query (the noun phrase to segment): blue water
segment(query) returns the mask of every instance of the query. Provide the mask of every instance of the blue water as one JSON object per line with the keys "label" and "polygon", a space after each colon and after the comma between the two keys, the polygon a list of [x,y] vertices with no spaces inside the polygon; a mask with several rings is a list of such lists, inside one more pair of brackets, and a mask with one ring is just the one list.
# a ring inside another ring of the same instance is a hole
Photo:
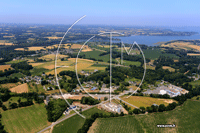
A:
{"label": "blue water", "polygon": [[[149,46],[155,46],[155,43],[160,42],[165,42],[173,40],[191,40],[200,39],[200,34],[194,34],[196,35],[188,36],[141,36],[135,35],[127,37],[116,37],[118,38],[125,43],[133,43],[135,41],[139,44],[145,44]],[[175,31],[186,31],[191,32],[189,31],[198,32],[200,33],[200,27],[181,27],[177,28],[167,28],[172,30]]]}

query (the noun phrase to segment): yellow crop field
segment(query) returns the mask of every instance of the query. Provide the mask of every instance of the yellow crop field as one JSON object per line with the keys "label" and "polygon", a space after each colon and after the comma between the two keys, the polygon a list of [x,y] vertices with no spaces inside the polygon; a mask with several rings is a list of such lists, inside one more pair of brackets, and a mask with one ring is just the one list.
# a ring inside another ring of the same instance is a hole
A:
{"label": "yellow crop field", "polygon": [[55,64],[51,64],[53,65],[44,65],[46,66],[42,67],[50,70],[55,68]]}
{"label": "yellow crop field", "polygon": [[166,45],[164,44],[160,45],[163,47],[171,47],[175,49],[186,49],[184,50],[194,49],[200,51],[200,46],[192,44],[193,43],[185,42],[172,42],[174,43],[170,43]]}
{"label": "yellow crop field", "polygon": [[[45,55],[39,58],[40,59],[51,60],[55,60],[56,55],[54,54],[47,54],[49,55]],[[64,58],[64,57],[68,57],[68,55],[64,55],[58,54],[57,57],[57,59]]]}
{"label": "yellow crop field", "polygon": [[53,37],[44,37],[46,38],[54,40],[57,39],[62,39],[62,37],[58,37],[54,36],[55,37],[51,36]]}
{"label": "yellow crop field", "polygon": [[[58,74],[60,72],[62,71],[67,70],[75,71],[75,59],[77,58],[69,58],[68,61],[64,61],[58,60],[57,62],[57,66],[58,68],[56,69]],[[55,74],[55,69],[54,71],[55,66],[55,62],[53,59],[51,62],[39,63],[29,63],[34,66],[32,67],[41,68],[45,68],[51,70],[53,70],[45,73],[47,74]],[[93,60],[83,59],[78,59],[78,63],[77,67],[78,71],[79,72],[84,69],[84,70],[87,69],[87,68],[93,70],[91,69],[96,69],[95,67],[91,67],[91,65],[95,64],[92,62],[94,62]],[[99,69],[97,70],[104,69],[103,67],[98,67]],[[60,69],[59,67],[60,65]],[[66,67],[63,67],[64,66]]]}
{"label": "yellow crop field", "polygon": [[[58,74],[59,72],[67,70],[74,71],[75,71],[75,66],[74,62],[69,62],[68,61],[64,62],[62,64],[62,62],[57,64],[57,66],[64,66],[66,67],[61,67],[56,69]],[[93,65],[93,63],[87,62],[78,62],[77,67],[77,71],[80,72],[82,70],[91,69],[91,70],[93,69],[89,67],[92,65]],[[43,66],[44,68],[49,69],[50,69],[51,66],[52,70],[54,67],[54,64],[51,65]],[[51,71],[46,73],[47,74],[55,74],[55,70],[54,70]],[[96,69],[95,67],[94,69]],[[103,69],[102,67],[101,69]]]}
{"label": "yellow crop field", "polygon": [[4,88],[8,88],[9,89],[17,86],[21,84],[20,82],[16,83],[11,83],[1,84],[0,86]]}
{"label": "yellow crop field", "polygon": [[[69,71],[74,71],[74,66],[72,67],[71,65],[70,67],[66,67],[58,68],[56,70],[58,75],[61,71],[71,70]],[[49,72],[46,72],[46,74],[55,74],[55,70],[53,70]]]}
{"label": "yellow crop field", "polygon": [[6,68],[7,70],[12,67],[9,67],[12,65],[0,65],[0,70],[4,71]]}
{"label": "yellow crop field", "polygon": [[[96,45],[99,47],[110,48],[110,45]],[[119,46],[112,45],[112,47],[117,47]]]}
{"label": "yellow crop field", "polygon": [[[69,45],[72,45],[69,43],[65,44],[61,44],[60,47],[64,47],[65,49],[69,49]],[[54,44],[56,45],[48,46],[47,45],[46,49],[51,49],[55,47],[56,48],[60,45],[58,44]]]}
{"label": "yellow crop field", "polygon": [[[72,46],[71,44],[71,49],[79,49],[84,45],[78,44],[73,44]],[[85,45],[82,49],[82,52],[86,52],[91,51],[93,50],[89,47],[87,46],[89,45]]]}
{"label": "yellow crop field", "polygon": [[85,62],[87,63],[82,62],[84,63],[79,63],[77,64],[77,68],[78,70],[82,70],[87,68],[92,65],[94,64],[91,63],[89,63]]}
{"label": "yellow crop field", "polygon": [[132,96],[128,98],[125,97],[127,96],[122,96],[122,100],[123,100],[129,103],[138,107],[144,106],[143,107],[151,106],[153,104],[158,104],[156,105],[164,104],[166,107],[169,103],[176,102],[175,100],[171,99],[166,99],[154,98],[150,97],[138,96]]}
{"label": "yellow crop field", "polygon": [[105,67],[96,67],[90,66],[86,68],[83,70],[94,71],[95,69],[98,70],[105,70],[107,68]]}
{"label": "yellow crop field", "polygon": [[16,50],[23,51],[25,49],[23,48],[15,48],[17,49],[13,49]]}
{"label": "yellow crop field", "polygon": [[25,93],[28,92],[28,87],[27,83],[25,83],[20,85],[19,85],[10,89],[11,92],[21,93]]}
{"label": "yellow crop field", "polygon": [[[78,62],[95,62],[93,60],[85,59],[78,58],[77,61]],[[76,62],[76,58],[71,58],[67,60],[70,60],[68,61]]]}
{"label": "yellow crop field", "polygon": [[170,70],[168,71],[174,72],[175,70],[175,69],[168,66],[164,66],[161,68],[166,69]]}
{"label": "yellow crop field", "polygon": [[[28,47],[28,51],[34,51],[41,50],[45,50],[45,48],[41,47]],[[24,48],[18,48],[14,49],[17,50],[24,51]]]}
{"label": "yellow crop field", "polygon": [[38,66],[43,64],[45,63],[30,63],[30,65],[34,66],[32,67]]}
{"label": "yellow crop field", "polygon": [[200,54],[192,53],[187,53],[188,56],[200,56]]}
{"label": "yellow crop field", "polygon": [[[80,44],[73,44],[72,46],[71,44],[71,49],[79,49],[83,46]],[[83,49],[85,48],[89,48],[88,47],[86,44]]]}
{"label": "yellow crop field", "polygon": [[28,38],[28,40],[34,41],[36,39],[32,38]]}

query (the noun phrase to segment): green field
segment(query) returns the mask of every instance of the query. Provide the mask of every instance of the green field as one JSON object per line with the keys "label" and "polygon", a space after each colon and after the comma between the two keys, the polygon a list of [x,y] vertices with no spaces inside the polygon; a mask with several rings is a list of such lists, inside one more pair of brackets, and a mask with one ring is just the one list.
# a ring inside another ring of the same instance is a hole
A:
{"label": "green field", "polygon": [[190,82],[191,85],[195,86],[199,86],[200,84],[200,80],[198,80]]}
{"label": "green field", "polygon": [[13,61],[6,62],[6,64],[10,64],[17,63],[25,61],[26,60],[11,60]]}
{"label": "green field", "polygon": [[44,88],[43,90],[43,86],[40,84],[35,84],[34,82],[34,86],[32,83],[28,83],[28,87],[30,93],[31,92],[43,93],[41,92],[45,93],[46,92]]}
{"label": "green field", "polygon": [[46,72],[50,71],[50,70],[43,68],[34,67],[32,70],[30,70],[32,76],[39,75],[40,75],[44,72]]}
{"label": "green field", "polygon": [[[71,117],[68,119],[58,124],[59,125],[54,126],[53,133],[77,133],[77,131],[81,128],[85,121],[85,119],[84,119],[78,115],[74,115],[76,116]],[[92,109],[87,110],[83,112],[83,115],[87,117],[85,118],[89,118],[92,114],[97,113],[101,113],[106,114],[104,113],[108,114],[108,113],[103,111],[96,108],[92,108]]]}
{"label": "green field", "polygon": [[13,103],[15,103],[13,102],[18,103],[18,99],[21,98],[21,102],[23,102],[27,101],[26,98],[18,97],[11,97],[9,100],[3,103],[8,109],[9,105],[9,102]]}
{"label": "green field", "polygon": [[108,62],[109,60],[109,54],[102,56],[98,56],[102,53],[104,53],[102,51],[94,50],[93,51],[85,52],[81,52],[80,55],[81,55],[85,54],[86,58],[94,58],[98,60],[98,59],[102,59],[104,62]]}
{"label": "green field", "polygon": [[[95,130],[95,133],[134,133],[132,132],[143,133],[145,132],[150,133],[167,133],[171,132],[186,133],[198,133],[200,130],[200,121],[199,123],[200,117],[200,110],[199,112],[200,105],[200,101],[195,101],[189,100],[185,102],[183,106],[178,107],[174,110],[161,113],[154,113],[146,115],[135,115],[131,116],[129,115],[124,117],[112,118],[103,118],[97,119],[95,122],[96,127],[91,129]],[[174,124],[177,126],[174,128],[157,128],[157,124]]]}
{"label": "green field", "polygon": [[21,78],[25,76],[25,75],[19,72],[20,73],[15,73],[10,75],[9,77],[14,77]]}
{"label": "green field", "polygon": [[36,104],[28,107],[26,107],[9,110],[2,112],[2,122],[5,127],[6,131],[10,133],[25,133],[36,132],[44,128],[51,123],[48,123],[47,118],[46,110],[44,106],[44,104],[38,105],[40,104]]}
{"label": "green field", "polygon": [[[155,103],[156,104],[158,105],[163,104],[166,106],[170,103],[175,102],[176,102],[176,101],[172,99],[168,99],[154,98],[150,97],[138,96],[132,96],[128,98],[125,97],[127,96],[123,96],[121,97],[122,99],[123,100],[129,103],[138,107],[142,107],[140,106],[146,107],[150,106]],[[129,106],[132,108],[134,107]]]}
{"label": "green field", "polygon": [[146,49],[148,50],[143,50],[145,57],[151,59],[156,59],[160,56],[163,55],[161,56],[166,56],[175,58],[179,58],[174,54],[162,53],[163,52],[159,49],[155,49],[153,50],[151,49]]}
{"label": "green field", "polygon": [[140,66],[142,64],[140,62],[136,61],[131,61],[123,60],[123,65],[129,66],[130,65]]}

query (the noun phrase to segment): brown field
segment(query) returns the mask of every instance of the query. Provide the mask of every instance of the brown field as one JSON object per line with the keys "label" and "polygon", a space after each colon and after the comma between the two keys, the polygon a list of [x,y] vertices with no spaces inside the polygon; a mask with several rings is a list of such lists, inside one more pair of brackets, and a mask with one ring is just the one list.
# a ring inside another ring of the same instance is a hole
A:
{"label": "brown field", "polygon": [[5,69],[9,70],[7,69],[12,67],[9,67],[12,65],[0,65],[0,70],[4,71]]}
{"label": "brown field", "polygon": [[[148,64],[146,64],[146,69],[150,69],[155,70],[155,67]],[[144,69],[144,64],[143,67]]]}
{"label": "brown field", "polygon": [[174,72],[175,70],[175,69],[168,66],[164,66],[161,68],[166,69],[167,69],[171,72]]}
{"label": "brown field", "polygon": [[[45,48],[41,47],[28,47],[28,51],[34,51],[41,50],[45,50]],[[17,48],[14,50],[19,50],[23,51],[25,49],[23,48]]]}
{"label": "brown field", "polygon": [[183,49],[188,50],[192,49],[200,51],[200,46],[192,44],[192,43],[187,42],[183,42],[179,41],[181,42],[175,42],[167,44],[168,45],[163,44],[160,46],[165,47],[171,47],[175,49]]}
{"label": "brown field", "polygon": [[12,36],[3,36],[3,38],[10,38],[14,37],[14,35]]}
{"label": "brown field", "polygon": [[4,88],[8,88],[9,89],[17,86],[21,84],[20,82],[16,83],[11,83],[1,84],[0,86]]}
{"label": "brown field", "polygon": [[11,92],[22,93],[28,92],[28,87],[27,83],[26,83],[19,85],[10,89]]}
{"label": "brown field", "polygon": [[[48,94],[60,93],[60,91],[58,90],[53,90],[49,91],[46,91],[45,94],[50,95]],[[60,90],[64,93],[66,93],[68,92],[64,89],[62,89]]]}
{"label": "brown field", "polygon": [[187,53],[187,56],[200,56],[200,54],[192,53]]}
{"label": "brown field", "polygon": [[[84,45],[78,44],[73,44],[72,46],[71,44],[71,49],[79,49]],[[91,51],[93,50],[89,47],[87,46],[89,45],[85,45],[82,49],[82,52],[86,52]]]}
{"label": "brown field", "polygon": [[0,43],[0,45],[8,45],[9,46],[14,44],[12,43]]}
{"label": "brown field", "polygon": [[46,38],[55,40],[56,39],[62,39],[62,37],[57,37],[53,36],[55,37],[44,37]]}

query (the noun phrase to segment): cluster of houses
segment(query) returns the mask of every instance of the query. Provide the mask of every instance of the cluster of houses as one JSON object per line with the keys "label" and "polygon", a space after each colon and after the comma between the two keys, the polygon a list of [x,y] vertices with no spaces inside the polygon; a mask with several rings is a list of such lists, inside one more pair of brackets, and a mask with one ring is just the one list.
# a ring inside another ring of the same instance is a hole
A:
{"label": "cluster of houses", "polygon": [[98,71],[98,69],[95,69],[94,72],[87,72],[83,70],[82,69],[81,74],[85,75],[85,77],[89,76],[89,75],[93,74],[93,73]]}
{"label": "cluster of houses", "polygon": [[23,78],[18,78],[22,81],[25,82],[29,83],[27,82],[35,81],[36,84],[41,84],[42,78],[43,77],[37,76],[27,76]]}
{"label": "cluster of houses", "polygon": [[[82,86],[87,89],[90,89],[91,91],[98,90],[99,86],[98,88],[99,84],[97,81],[97,83],[93,81],[87,81],[89,82],[84,82],[82,83],[86,85]],[[107,87],[106,84],[103,83],[100,91],[98,92],[102,92],[109,93],[110,91],[110,87]],[[76,92],[80,92],[80,88],[78,84],[77,83],[77,88],[72,91]],[[114,90],[118,89],[120,87],[118,86],[115,85],[114,87],[113,85],[111,91],[114,92]]]}
{"label": "cluster of houses", "polygon": [[[107,85],[105,84],[103,84],[101,89],[100,92],[105,92],[106,93],[110,92],[110,86],[109,88],[105,86]],[[111,92],[113,92],[120,87],[118,86],[112,86]]]}
{"label": "cluster of houses", "polygon": [[[33,81],[37,84],[41,84],[42,78],[42,76],[46,76],[44,75],[46,74],[42,74],[41,76],[27,76],[23,78],[19,78],[22,82],[26,82],[27,83]],[[57,86],[57,83],[53,76],[49,76],[47,80],[46,81],[51,84]],[[58,76],[58,80],[61,80],[63,78],[59,77]]]}

